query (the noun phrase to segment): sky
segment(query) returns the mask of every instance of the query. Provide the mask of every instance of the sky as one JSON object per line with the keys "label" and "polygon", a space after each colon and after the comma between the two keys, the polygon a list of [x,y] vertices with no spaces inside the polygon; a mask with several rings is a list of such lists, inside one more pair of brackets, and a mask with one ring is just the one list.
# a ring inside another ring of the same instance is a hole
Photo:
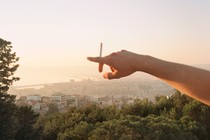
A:
{"label": "sky", "polygon": [[96,65],[86,60],[86,56],[99,56],[99,46],[102,41],[103,45],[103,55],[107,55],[113,52],[124,49],[138,53],[150,55],[170,61],[193,65],[198,64],[206,64],[210,63],[210,7],[210,0],[58,0],[0,0],[0,15],[1,19],[0,26],[0,38],[7,40],[12,42],[13,49],[20,58],[19,64],[23,67],[61,67],[84,66],[94,66]]}

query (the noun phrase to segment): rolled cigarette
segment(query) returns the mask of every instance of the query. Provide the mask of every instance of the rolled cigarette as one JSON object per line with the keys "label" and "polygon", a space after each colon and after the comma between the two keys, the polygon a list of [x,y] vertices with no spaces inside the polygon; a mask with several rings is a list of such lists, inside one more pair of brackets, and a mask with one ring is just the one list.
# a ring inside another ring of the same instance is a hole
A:
{"label": "rolled cigarette", "polygon": [[100,55],[98,56],[102,57],[102,52],[103,44],[101,42],[100,47]]}

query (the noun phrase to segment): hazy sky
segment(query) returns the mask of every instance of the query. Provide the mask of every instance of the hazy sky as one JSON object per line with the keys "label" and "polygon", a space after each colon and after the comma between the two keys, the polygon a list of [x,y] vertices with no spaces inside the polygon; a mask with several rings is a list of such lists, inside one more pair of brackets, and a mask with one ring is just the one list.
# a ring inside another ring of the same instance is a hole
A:
{"label": "hazy sky", "polygon": [[125,49],[139,53],[152,55],[164,59],[177,62],[181,62],[187,64],[199,64],[210,63],[210,0],[0,0],[0,15],[1,19],[0,26],[0,37],[13,43],[14,50],[20,58],[20,64],[23,66],[90,66],[95,65],[85,59],[88,56],[95,56],[99,55],[99,44],[103,41],[104,47],[103,56],[115,51]]}

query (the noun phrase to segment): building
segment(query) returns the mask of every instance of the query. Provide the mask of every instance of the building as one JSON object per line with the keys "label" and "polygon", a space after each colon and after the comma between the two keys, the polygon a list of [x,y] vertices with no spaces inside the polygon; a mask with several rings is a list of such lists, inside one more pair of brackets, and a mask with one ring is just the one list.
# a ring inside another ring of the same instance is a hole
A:
{"label": "building", "polygon": [[50,99],[52,98],[46,96],[42,96],[41,98],[41,102],[44,103],[50,103]]}
{"label": "building", "polygon": [[66,107],[67,105],[67,100],[66,95],[65,95],[60,92],[56,93],[52,95],[51,94],[50,100],[51,102],[56,104],[59,109],[62,108]]}
{"label": "building", "polygon": [[32,94],[27,96],[27,101],[33,100],[36,101],[41,101],[41,95],[37,94]]}
{"label": "building", "polygon": [[112,105],[113,101],[112,103],[112,98],[107,96],[106,97],[102,97],[98,98],[98,102],[100,106],[108,106]]}

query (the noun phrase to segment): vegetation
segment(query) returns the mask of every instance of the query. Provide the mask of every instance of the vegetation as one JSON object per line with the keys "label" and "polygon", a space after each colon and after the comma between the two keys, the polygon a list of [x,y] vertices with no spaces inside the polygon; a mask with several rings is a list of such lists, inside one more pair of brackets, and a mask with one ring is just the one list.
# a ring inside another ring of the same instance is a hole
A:
{"label": "vegetation", "polygon": [[15,53],[11,52],[10,42],[0,39],[0,99],[0,139],[3,140],[51,140],[104,140],[134,140],[138,139],[149,140],[186,140],[206,140],[210,139],[210,107],[188,97],[177,91],[170,97],[162,96],[156,96],[154,103],[146,99],[141,100],[137,98],[133,104],[125,105],[120,109],[115,106],[111,106],[102,108],[94,104],[81,108],[71,108],[67,113],[59,113],[56,107],[52,104],[47,115],[42,116],[34,113],[31,108],[26,106],[18,107],[15,104],[15,96],[7,94],[8,89],[12,82],[17,80],[20,78],[12,77],[18,66],[16,63],[18,60]]}
{"label": "vegetation", "polygon": [[16,96],[7,94],[7,92],[9,88],[12,84],[15,81],[19,80],[19,78],[14,76],[14,74],[17,69],[19,65],[15,63],[20,59],[16,57],[16,53],[13,53],[12,50],[11,42],[6,41],[2,39],[0,39],[0,139],[3,140],[10,140],[15,139],[19,140],[29,139],[33,138],[32,133],[33,135],[33,126],[35,123],[38,117],[38,115],[33,112],[31,108],[32,107],[17,107],[15,104],[15,97]]}
{"label": "vegetation", "polygon": [[145,99],[142,100],[138,99],[132,104],[123,106],[123,108],[119,109],[114,106],[107,107],[105,108],[101,108],[96,105],[91,105],[83,108],[77,109],[73,108],[65,113],[61,113],[51,114],[44,116],[40,116],[40,117],[34,126],[34,128],[38,133],[40,139],[51,140],[55,139],[60,140],[87,140],[85,139],[93,140],[104,139],[109,140],[116,139],[129,140],[142,139],[147,140],[160,139],[189,140],[199,140],[197,139],[207,140],[210,138],[210,134],[207,132],[210,132],[210,114],[210,107],[209,107],[182,94],[177,90],[171,97],[161,96],[156,97],[155,103]]}

